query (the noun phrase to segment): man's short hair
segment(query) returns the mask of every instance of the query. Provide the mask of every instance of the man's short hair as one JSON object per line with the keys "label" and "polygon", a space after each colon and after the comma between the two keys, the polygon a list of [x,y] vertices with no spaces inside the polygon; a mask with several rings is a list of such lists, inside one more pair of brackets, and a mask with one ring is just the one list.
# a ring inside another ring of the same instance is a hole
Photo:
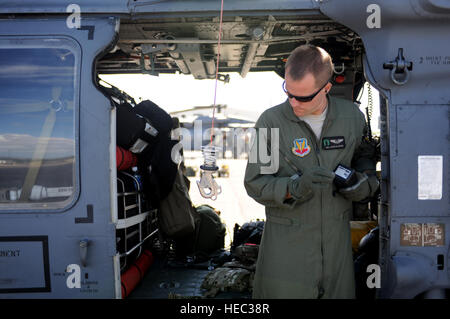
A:
{"label": "man's short hair", "polygon": [[285,65],[285,70],[294,81],[301,80],[306,74],[310,73],[314,76],[318,87],[326,83],[326,81],[330,79],[333,74],[333,65],[331,56],[323,49],[314,45],[306,44],[298,47],[292,51]]}

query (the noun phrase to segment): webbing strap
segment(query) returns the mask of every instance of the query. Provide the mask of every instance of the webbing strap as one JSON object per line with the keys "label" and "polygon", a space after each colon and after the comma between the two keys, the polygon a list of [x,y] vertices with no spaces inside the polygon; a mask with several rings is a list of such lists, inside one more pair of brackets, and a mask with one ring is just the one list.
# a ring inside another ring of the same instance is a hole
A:
{"label": "webbing strap", "polygon": [[28,201],[30,197],[32,189],[35,183],[45,155],[50,137],[52,133],[56,119],[56,110],[50,107],[49,113],[46,118],[39,138],[32,157],[30,164],[22,189],[19,201],[24,202]]}

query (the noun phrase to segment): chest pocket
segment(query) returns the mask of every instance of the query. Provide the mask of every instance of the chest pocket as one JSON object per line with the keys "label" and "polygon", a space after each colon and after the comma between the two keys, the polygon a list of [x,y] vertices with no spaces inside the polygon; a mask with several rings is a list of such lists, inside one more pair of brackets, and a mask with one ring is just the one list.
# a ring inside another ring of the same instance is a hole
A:
{"label": "chest pocket", "polygon": [[[306,133],[298,125],[298,130],[294,130],[286,127],[282,128],[280,135],[280,143],[279,147],[280,151],[279,158],[280,166],[280,170],[283,176],[291,176],[298,170],[302,171],[307,167],[318,165],[318,161],[315,149],[316,145]],[[293,168],[294,165],[296,169]]]}

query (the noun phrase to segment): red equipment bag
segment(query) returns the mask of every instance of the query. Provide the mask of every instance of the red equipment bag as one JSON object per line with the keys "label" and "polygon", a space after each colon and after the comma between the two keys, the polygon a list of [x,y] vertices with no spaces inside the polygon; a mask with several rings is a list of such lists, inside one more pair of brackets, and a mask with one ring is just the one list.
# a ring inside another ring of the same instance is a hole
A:
{"label": "red equipment bag", "polygon": [[129,168],[133,167],[137,165],[137,157],[131,152],[119,146],[116,146],[116,162],[117,170],[122,171],[120,170],[125,170]]}
{"label": "red equipment bag", "polygon": [[126,298],[136,287],[140,281],[141,281],[151,265],[153,264],[154,258],[151,252],[147,250],[144,250],[140,257],[121,275],[122,298]]}

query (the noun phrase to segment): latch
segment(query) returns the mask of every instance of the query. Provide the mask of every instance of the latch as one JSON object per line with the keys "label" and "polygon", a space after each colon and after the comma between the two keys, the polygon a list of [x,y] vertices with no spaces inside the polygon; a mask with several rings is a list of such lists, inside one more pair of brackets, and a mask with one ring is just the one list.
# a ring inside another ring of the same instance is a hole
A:
{"label": "latch", "polygon": [[409,71],[412,71],[413,63],[410,61],[406,61],[403,55],[403,48],[398,48],[398,54],[395,60],[383,64],[383,69],[391,69],[390,75],[391,79],[395,84],[399,85],[403,85],[407,83],[409,79],[410,75]]}

